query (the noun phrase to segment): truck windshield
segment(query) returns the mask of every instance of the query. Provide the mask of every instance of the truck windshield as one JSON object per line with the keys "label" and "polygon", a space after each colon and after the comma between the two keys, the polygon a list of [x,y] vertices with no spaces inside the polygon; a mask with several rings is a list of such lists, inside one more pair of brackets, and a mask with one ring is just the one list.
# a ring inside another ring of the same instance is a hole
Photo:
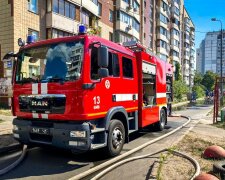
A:
{"label": "truck windshield", "polygon": [[18,59],[16,75],[16,83],[47,82],[58,82],[73,81],[79,79],[81,74],[81,68],[83,59],[84,45],[84,40],[75,41],[66,43],[53,44],[39,47],[31,48],[22,50],[19,54]]}

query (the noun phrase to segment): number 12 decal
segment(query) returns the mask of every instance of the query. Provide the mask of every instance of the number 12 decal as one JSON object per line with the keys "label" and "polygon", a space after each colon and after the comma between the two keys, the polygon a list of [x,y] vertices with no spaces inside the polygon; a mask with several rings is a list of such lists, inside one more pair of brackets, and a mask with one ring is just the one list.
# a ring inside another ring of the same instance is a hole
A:
{"label": "number 12 decal", "polygon": [[93,108],[96,109],[100,109],[100,96],[96,96],[93,98],[94,104]]}

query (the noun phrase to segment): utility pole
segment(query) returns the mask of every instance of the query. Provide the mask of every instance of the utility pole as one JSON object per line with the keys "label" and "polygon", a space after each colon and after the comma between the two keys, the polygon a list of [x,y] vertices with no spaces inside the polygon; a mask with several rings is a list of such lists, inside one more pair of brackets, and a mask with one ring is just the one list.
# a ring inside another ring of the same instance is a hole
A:
{"label": "utility pole", "polygon": [[220,48],[221,46],[220,54],[221,52],[220,57],[220,80],[221,78],[220,83],[221,86],[220,87],[221,94],[220,103],[220,107],[224,106],[223,105],[223,77],[222,79],[223,75],[222,60],[222,55],[223,55],[222,51],[223,41],[223,32],[222,25],[222,21],[215,18],[210,19],[213,21],[217,21],[220,22],[221,26],[221,44]]}

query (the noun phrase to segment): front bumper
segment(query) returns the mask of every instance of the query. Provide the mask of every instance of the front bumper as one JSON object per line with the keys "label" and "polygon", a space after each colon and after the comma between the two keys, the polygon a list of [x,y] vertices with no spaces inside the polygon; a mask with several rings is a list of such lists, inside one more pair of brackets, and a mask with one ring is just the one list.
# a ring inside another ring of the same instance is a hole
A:
{"label": "front bumper", "polygon": [[[13,121],[13,125],[16,125],[16,127],[13,131],[14,135],[14,138],[21,142],[21,143],[28,144],[32,144],[49,145],[61,148],[72,150],[76,152],[84,152],[90,150],[92,146],[93,138],[95,136],[91,136],[91,131],[90,126],[87,122],[81,123],[70,123],[52,122],[46,121],[48,122],[40,121],[17,119],[16,117]],[[86,136],[84,137],[71,137],[70,132],[72,131],[85,131]],[[47,129],[48,130],[48,134],[41,134],[32,132],[33,127],[34,128],[42,128],[46,130]]]}

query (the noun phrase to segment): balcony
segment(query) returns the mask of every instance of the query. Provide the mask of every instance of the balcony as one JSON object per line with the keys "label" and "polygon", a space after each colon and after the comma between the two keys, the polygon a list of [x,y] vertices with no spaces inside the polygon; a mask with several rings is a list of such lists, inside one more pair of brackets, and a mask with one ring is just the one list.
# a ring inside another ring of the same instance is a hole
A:
{"label": "balcony", "polygon": [[138,31],[135,31],[137,30],[133,28],[132,25],[129,25],[121,21],[117,21],[116,24],[116,30],[119,30],[132,36],[133,36],[139,40],[140,39],[140,35]]}
{"label": "balcony", "polygon": [[157,47],[157,55],[158,53],[163,54],[167,56],[168,56],[168,52],[167,49],[166,49],[162,47]]}
{"label": "balcony", "polygon": [[164,35],[159,33],[157,33],[157,39],[159,39],[165,41],[167,43],[169,43],[169,39]]}
{"label": "balcony", "polygon": [[171,33],[171,39],[174,39],[180,41],[180,37],[177,35],[173,33]]}
{"label": "balcony", "polygon": [[171,27],[176,29],[176,30],[180,31],[179,26],[176,24],[175,23],[171,23]]}
{"label": "balcony", "polygon": [[162,13],[165,17],[169,18],[170,16],[170,11],[166,10],[164,10],[161,6],[160,8],[160,13]]}
{"label": "balcony", "polygon": [[185,38],[184,41],[185,42],[189,44],[190,44],[190,40],[187,38]]}
{"label": "balcony", "polygon": [[164,27],[167,31],[169,28],[168,27],[168,23],[166,23],[166,24],[161,21],[160,20],[159,18],[157,21],[157,26],[159,26]]}
{"label": "balcony", "polygon": [[47,13],[46,18],[46,27],[51,28],[49,27],[59,29],[64,31],[72,33],[76,33],[77,31],[77,29],[79,22],[75,21],[71,19],[56,13],[52,12],[51,13]]}
{"label": "balcony", "polygon": [[187,16],[184,20],[185,25],[190,26],[190,20]]}
{"label": "balcony", "polygon": [[185,55],[182,57],[186,60],[189,60],[190,58],[190,56],[189,55]]}
{"label": "balcony", "polygon": [[171,44],[170,46],[171,48],[172,49],[178,52],[180,52],[180,51],[179,47],[176,46]]}
{"label": "balcony", "polygon": [[171,56],[172,60],[177,62],[181,62],[180,61],[179,57],[175,56]]}
{"label": "balcony", "polygon": [[82,0],[82,6],[90,12],[96,16],[98,16],[98,6],[90,0]]}
{"label": "balcony", "polygon": [[135,18],[139,23],[140,21],[140,13],[138,9],[133,8],[133,7],[132,5],[125,2],[121,0],[122,1],[116,1],[116,8],[119,9],[120,9],[125,12],[129,15],[133,17],[135,17]]}

